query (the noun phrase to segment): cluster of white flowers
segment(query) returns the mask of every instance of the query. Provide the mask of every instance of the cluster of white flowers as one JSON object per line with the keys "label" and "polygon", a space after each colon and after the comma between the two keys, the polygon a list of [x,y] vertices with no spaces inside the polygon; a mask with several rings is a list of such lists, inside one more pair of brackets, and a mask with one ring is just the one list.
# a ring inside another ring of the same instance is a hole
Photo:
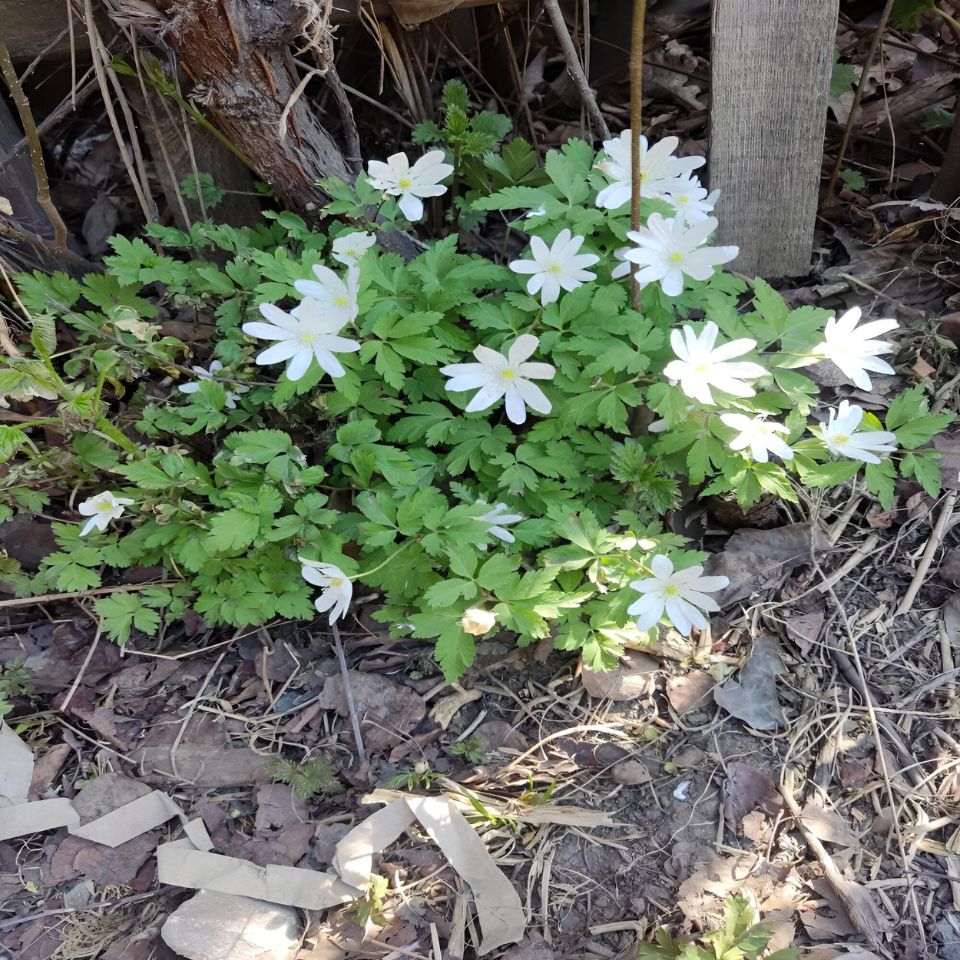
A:
{"label": "cluster of white flowers", "polygon": [[[687,278],[702,282],[738,254],[735,246],[706,246],[718,223],[712,215],[718,192],[708,193],[693,172],[705,163],[701,157],[676,158],[677,137],[669,137],[652,146],[641,136],[639,170],[631,171],[631,131],[604,142],[604,157],[596,165],[609,181],[596,197],[598,207],[617,210],[630,201],[635,177],[642,197],[663,201],[675,210],[670,218],[654,212],[639,230],[626,233],[632,245],[615,250],[614,279],[634,272],[640,285],[659,283],[666,296],[680,296]],[[313,266],[314,279],[297,281],[294,286],[303,299],[289,313],[269,303],[259,306],[264,320],[245,323],[241,329],[251,337],[274,342],[256,357],[257,364],[285,363],[288,380],[300,380],[314,361],[334,379],[346,373],[336,355],[360,351],[360,343],[340,333],[357,320],[360,262],[377,240],[373,234],[355,231],[339,234],[332,243],[331,257],[346,268],[345,278],[326,266]],[[531,360],[540,345],[537,336],[523,332],[501,352],[480,344],[472,352],[477,361],[441,366],[448,393],[475,391],[464,409],[469,413],[489,409],[503,400],[507,418],[515,425],[526,422],[527,408],[544,415],[552,411],[550,400],[534,381],[551,380],[557,372],[551,364]],[[755,396],[755,383],[769,374],[762,364],[743,358],[758,346],[748,337],[718,344],[718,325],[708,320],[698,333],[690,324],[670,334],[674,357],[663,371],[689,398],[712,408],[725,398],[743,399]],[[651,577],[629,583],[642,596],[628,608],[639,629],[648,630],[665,618],[683,634],[708,627],[705,614],[720,609],[710,594],[728,586],[727,577],[705,576],[700,565],[677,571],[668,556],[655,555],[650,562]],[[827,320],[823,341],[791,367],[830,360],[860,389],[871,389],[870,373],[895,372],[880,356],[893,352],[892,343],[875,338],[898,327],[896,320],[878,320],[861,325],[859,308]],[[510,269],[529,278],[525,287],[545,306],[596,277],[597,254],[580,252],[586,239],[563,228],[550,245],[536,235],[530,238],[530,258],[511,261]],[[411,165],[403,152],[368,165],[368,182],[386,196],[398,197],[398,207],[409,221],[418,221],[424,214],[423,199],[442,195],[448,189],[440,182],[454,171],[440,150],[433,150]],[[865,411],[843,400],[819,429],[820,440],[831,454],[874,464],[897,448],[893,432],[860,429]],[[788,427],[761,414],[729,411],[718,415],[722,423],[737,434],[728,444],[733,451],[747,451],[754,462],[767,463],[771,455],[789,461],[795,454],[787,442]],[[314,605],[333,624],[344,616],[354,595],[352,579],[337,565],[299,557],[303,579],[322,590]],[[105,529],[135,501],[105,491],[82,502],[77,509],[87,520],[79,534]],[[491,537],[510,545],[517,539],[507,527],[526,519],[500,501],[477,518]],[[472,607],[460,622],[466,632],[480,637],[495,627],[494,612]],[[216,380],[224,365],[214,359],[208,368],[192,367],[197,380],[177,387],[185,395],[199,391],[201,382]],[[249,388],[235,383],[225,396],[230,409]],[[664,420],[651,425],[650,432],[663,432]],[[546,215],[541,207],[528,213],[528,218]]]}
{"label": "cluster of white flowers", "polygon": [[[717,346],[719,329],[714,322],[706,322],[699,336],[689,324],[671,333],[671,345],[676,358],[664,367],[665,376],[678,383],[686,395],[708,406],[716,405],[712,389],[738,399],[756,395],[751,381],[762,378],[768,371],[760,364],[750,361],[734,361],[756,348],[756,341],[745,337]],[[867,371],[893,373],[893,368],[878,356],[892,352],[892,344],[873,337],[897,328],[897,321],[889,319],[874,321],[858,327],[862,311],[854,307],[839,318],[832,317],[827,320],[823,340],[796,367],[827,359],[833,363],[860,389],[870,389],[872,384]],[[895,452],[895,435],[885,431],[857,431],[864,415],[863,409],[844,400],[836,411],[828,411],[828,422],[819,428],[819,434],[826,448],[835,455],[875,464],[881,462],[876,454]],[[749,449],[754,462],[767,463],[771,453],[786,460],[793,459],[794,452],[782,437],[790,432],[787,427],[760,415],[725,413],[719,417],[725,425],[738,432],[729,445],[734,452]]]}
{"label": "cluster of white flowers", "polygon": [[372,234],[356,232],[339,236],[334,242],[332,256],[347,267],[346,280],[326,266],[314,265],[314,280],[296,280],[295,288],[304,298],[298,306],[287,312],[270,303],[261,304],[259,309],[266,322],[253,321],[243,324],[242,331],[253,338],[277,341],[256,357],[256,363],[261,365],[288,362],[286,374],[289,381],[297,381],[306,373],[314,360],[332,378],[343,377],[345,370],[335,354],[360,351],[360,342],[340,335],[343,328],[353,323],[358,315],[359,262],[364,253],[376,240]]}

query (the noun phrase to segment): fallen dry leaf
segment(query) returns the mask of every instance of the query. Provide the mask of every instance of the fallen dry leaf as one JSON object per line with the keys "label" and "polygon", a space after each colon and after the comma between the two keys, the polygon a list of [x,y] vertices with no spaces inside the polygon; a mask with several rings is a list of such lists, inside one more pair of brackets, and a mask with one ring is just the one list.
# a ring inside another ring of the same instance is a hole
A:
{"label": "fallen dry leaf", "polygon": [[637,699],[652,690],[657,674],[661,667],[658,661],[648,655],[638,651],[629,650],[624,653],[623,661],[615,670],[607,672],[595,671],[585,666],[581,669],[583,686],[592,697],[600,699],[605,698],[619,702]]}
{"label": "fallen dry leaf", "polygon": [[933,439],[934,448],[941,452],[940,466],[942,477],[943,490],[960,490],[960,432],[937,434]]}
{"label": "fallen dry leaf", "polygon": [[630,759],[617,764],[611,772],[612,778],[618,783],[624,785],[640,785],[650,782],[651,778],[648,769],[641,761]]}
{"label": "fallen dry leaf", "polygon": [[491,754],[497,754],[504,749],[521,752],[527,749],[529,745],[526,739],[513,725],[502,719],[494,719],[485,722],[475,729],[472,735],[481,745],[484,752]]}
{"label": "fallen dry leaf", "polygon": [[444,730],[448,729],[449,725],[456,714],[463,706],[480,698],[482,692],[478,690],[465,690],[461,688],[457,688],[454,693],[437,701],[430,713],[430,717]]}
{"label": "fallen dry leaf", "polygon": [[703,670],[694,669],[683,675],[669,678],[666,684],[666,694],[672,708],[681,716],[695,710],[711,706],[713,702],[712,691],[715,685],[714,679]]}
{"label": "fallen dry leaf", "polygon": [[[730,579],[728,586],[713,595],[722,608],[776,584],[787,570],[811,563],[811,529],[809,524],[799,523],[771,529],[744,529],[731,536],[723,550],[708,560],[705,572],[710,575],[723,575]],[[815,541],[817,550],[828,550],[830,546],[823,534],[817,531]]]}
{"label": "fallen dry leaf", "polygon": [[[349,670],[348,677],[366,749],[374,753],[386,752],[404,741],[426,716],[426,706],[422,698],[412,690],[378,674]],[[323,709],[334,710],[344,718],[349,715],[342,675],[328,677],[318,701]]]}
{"label": "fallen dry leaf", "polygon": [[723,808],[725,821],[729,829],[736,833],[740,828],[741,822],[747,814],[757,810],[773,816],[781,809],[782,800],[775,782],[769,774],[748,764],[740,762],[730,762],[726,768],[726,778],[723,785]]}
{"label": "fallen dry leaf", "polygon": [[4,196],[0,196],[0,213],[9,216],[13,216],[13,208],[8,198]]}
{"label": "fallen dry leaf", "polygon": [[852,848],[859,846],[859,839],[856,833],[851,829],[842,816],[835,810],[826,808],[819,797],[814,797],[805,804],[800,818],[804,826],[820,840]]}
{"label": "fallen dry leaf", "polygon": [[817,641],[825,619],[825,614],[823,610],[816,610],[806,614],[789,616],[786,620],[786,630],[788,637],[797,644],[802,655],[806,655]]}
{"label": "fallen dry leaf", "polygon": [[955,586],[960,586],[960,549],[953,549],[945,551],[940,565],[937,571],[938,576],[943,580]]}
{"label": "fallen dry leaf", "polygon": [[750,655],[740,672],[739,681],[729,680],[714,689],[714,700],[727,712],[756,729],[766,731],[778,729],[784,721],[776,689],[776,678],[786,671],[780,658],[777,642],[770,636],[764,633],[756,639]]}
{"label": "fallen dry leaf", "polygon": [[302,925],[298,912],[291,907],[279,906],[245,896],[224,894],[212,891],[201,891],[178,907],[167,919],[161,929],[161,936],[165,944],[178,955],[189,960],[293,960],[300,944]]}

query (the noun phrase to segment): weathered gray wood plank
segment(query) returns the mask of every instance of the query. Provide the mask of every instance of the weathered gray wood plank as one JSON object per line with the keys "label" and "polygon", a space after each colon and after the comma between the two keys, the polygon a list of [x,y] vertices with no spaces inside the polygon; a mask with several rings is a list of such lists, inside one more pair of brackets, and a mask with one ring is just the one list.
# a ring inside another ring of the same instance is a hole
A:
{"label": "weathered gray wood plank", "polygon": [[838,14],[838,0],[712,0],[712,89],[710,127],[710,184],[722,190],[717,212],[720,224],[718,243],[739,245],[741,255],[729,266],[748,275],[785,276],[804,274],[809,270],[820,179],[829,84]]}

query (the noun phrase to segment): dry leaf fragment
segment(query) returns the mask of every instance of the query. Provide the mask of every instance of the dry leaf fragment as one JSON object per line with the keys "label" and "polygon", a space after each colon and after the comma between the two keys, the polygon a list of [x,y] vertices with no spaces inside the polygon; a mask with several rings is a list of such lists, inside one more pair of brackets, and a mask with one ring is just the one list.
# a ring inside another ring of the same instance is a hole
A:
{"label": "dry leaf fragment", "polygon": [[748,764],[739,762],[728,763],[726,770],[727,775],[723,788],[723,807],[726,824],[732,831],[737,832],[744,817],[755,809],[774,816],[782,808],[782,798],[775,782],[767,773]]}
{"label": "dry leaf fragment", "polygon": [[9,216],[13,216],[13,208],[8,198],[4,196],[0,196],[0,213]]}
{"label": "dry leaf fragment", "polygon": [[681,716],[695,710],[710,706],[713,702],[712,692],[715,685],[714,679],[704,671],[695,669],[681,676],[671,678],[667,681],[666,688],[667,697],[672,708]]}
{"label": "dry leaf fragment", "polygon": [[802,655],[806,655],[818,639],[825,619],[825,614],[823,610],[817,610],[801,615],[792,615],[786,619],[786,631],[789,638],[797,643]]}
{"label": "dry leaf fragment", "polygon": [[714,690],[714,699],[727,712],[756,729],[766,731],[775,730],[782,725],[783,717],[776,690],[776,677],[786,671],[779,657],[778,645],[771,636],[764,634],[757,638],[750,655],[740,672],[740,681],[729,680]]}
{"label": "dry leaf fragment", "polygon": [[27,800],[33,772],[34,760],[32,751],[6,723],[0,721],[0,806],[7,804],[18,804]]}
{"label": "dry leaf fragment", "polygon": [[651,778],[649,772],[646,767],[641,761],[630,759],[617,764],[611,772],[612,777],[617,783],[625,785],[638,785],[650,782]]}
{"label": "dry leaf fragment", "polygon": [[583,686],[592,697],[609,699],[618,702],[636,699],[650,691],[656,679],[656,674],[661,668],[659,662],[645,653],[633,650],[627,650],[622,662],[615,670],[607,672],[595,671],[585,666],[581,669]]}
{"label": "dry leaf fragment", "polygon": [[457,686],[455,692],[437,701],[430,713],[430,717],[444,730],[448,729],[449,725],[456,714],[463,706],[480,698],[482,692],[478,690],[466,690]]}
{"label": "dry leaf fragment", "polygon": [[856,833],[849,827],[844,819],[834,810],[826,808],[819,797],[814,797],[804,805],[800,819],[804,826],[821,841],[834,843],[848,847],[858,847],[859,839]]}
{"label": "dry leaf fragment", "polygon": [[[722,608],[735,601],[746,598],[770,585],[775,584],[787,570],[811,563],[811,529],[808,523],[797,523],[778,528],[766,529],[745,528],[739,531],[728,540],[723,551],[712,556],[706,565],[706,574],[728,576],[730,583],[726,588],[713,595]],[[830,545],[818,529],[814,545],[818,551],[830,549]]]}
{"label": "dry leaf fragment", "polygon": [[161,937],[170,949],[188,960],[292,960],[297,954],[301,938],[302,924],[297,911],[292,908],[268,903],[245,896],[230,895],[211,891],[201,891],[178,907],[168,918],[161,929]]}

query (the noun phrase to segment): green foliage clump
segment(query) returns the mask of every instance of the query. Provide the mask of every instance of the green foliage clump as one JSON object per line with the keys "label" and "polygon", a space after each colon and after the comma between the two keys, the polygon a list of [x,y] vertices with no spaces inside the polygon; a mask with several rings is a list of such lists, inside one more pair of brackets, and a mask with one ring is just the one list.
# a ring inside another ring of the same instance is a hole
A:
{"label": "green foliage clump", "polygon": [[270,761],[266,769],[267,775],[276,781],[289,785],[296,796],[306,802],[318,795],[331,796],[338,795],[344,792],[345,788],[343,784],[334,772],[328,761],[320,757],[313,758],[300,765],[288,759],[277,757]]}
{"label": "green foliage clump", "polygon": [[[329,214],[350,220],[317,231],[292,212],[269,212],[255,229],[196,222],[188,231],[152,224],[145,239],[113,237],[105,273],[76,278],[35,273],[18,277],[19,295],[34,321],[29,354],[0,365],[0,399],[9,404],[41,404],[46,414],[0,427],[0,460],[7,465],[0,517],[50,510],[65,489],[68,505],[53,528],[59,547],[31,578],[5,558],[0,572],[22,595],[95,589],[119,569],[157,565],[165,570],[163,582],[99,597],[94,606],[107,634],[122,643],[192,609],[210,625],[242,626],[313,617],[315,588],[301,577],[301,562],[317,561],[382,599],[374,615],[396,635],[430,640],[446,677],[458,677],[474,662],[476,630],[464,630],[466,611],[480,609],[525,646],[550,636],[558,649],[578,651],[591,668],[610,668],[625,646],[650,637],[628,617],[632,580],[647,575],[653,554],[669,554],[678,570],[705,559],[662,523],[686,487],[730,496],[746,507],[765,493],[796,501],[798,487],[832,487],[859,477],[883,505],[891,503],[896,475],[915,477],[931,495],[941,487],[937,455],[926,444],[952,417],[930,412],[921,386],[894,399],[883,423],[867,412],[860,429],[893,432],[899,452],[872,465],[832,455],[813,413],[820,388],[799,370],[822,337],[828,311],[807,306],[792,310],[768,284],[716,270],[671,297],[649,282],[634,310],[626,283],[612,275],[616,252],[628,241],[629,211],[597,208],[597,192],[606,185],[594,147],[575,139],[548,153],[543,164],[520,137],[498,147],[508,123],[469,112],[464,89],[447,84],[442,124],[420,127],[417,141],[443,149],[456,166],[448,233],[410,261],[372,247],[349,270],[357,312],[348,329],[359,349],[339,355],[343,375],[330,377],[314,362],[298,380],[254,361],[261,348],[241,329],[267,304],[294,306],[314,266],[337,268],[332,245],[377,214],[381,231],[404,222],[396,201],[361,176],[354,185],[328,180]],[[556,370],[546,389],[551,407],[519,426],[505,418],[503,406],[467,413],[468,395],[448,391],[442,366],[467,362],[478,345],[502,352],[524,334],[537,338],[537,360]],[[484,221],[551,242],[562,227],[585,239],[583,250],[597,256],[596,278],[545,304],[527,291],[525,279],[489,255],[464,251],[455,227]],[[725,397],[721,406],[696,403],[663,373],[674,356],[670,333],[707,318],[726,340],[749,338],[764,369],[752,397]],[[782,463],[752,459],[719,414],[781,417],[794,458]],[[76,505],[106,490],[133,503],[82,536]],[[504,537],[487,515],[499,510],[518,517]],[[49,425],[64,441],[39,448],[37,428]],[[661,199],[643,199],[643,218],[667,210]]]}

